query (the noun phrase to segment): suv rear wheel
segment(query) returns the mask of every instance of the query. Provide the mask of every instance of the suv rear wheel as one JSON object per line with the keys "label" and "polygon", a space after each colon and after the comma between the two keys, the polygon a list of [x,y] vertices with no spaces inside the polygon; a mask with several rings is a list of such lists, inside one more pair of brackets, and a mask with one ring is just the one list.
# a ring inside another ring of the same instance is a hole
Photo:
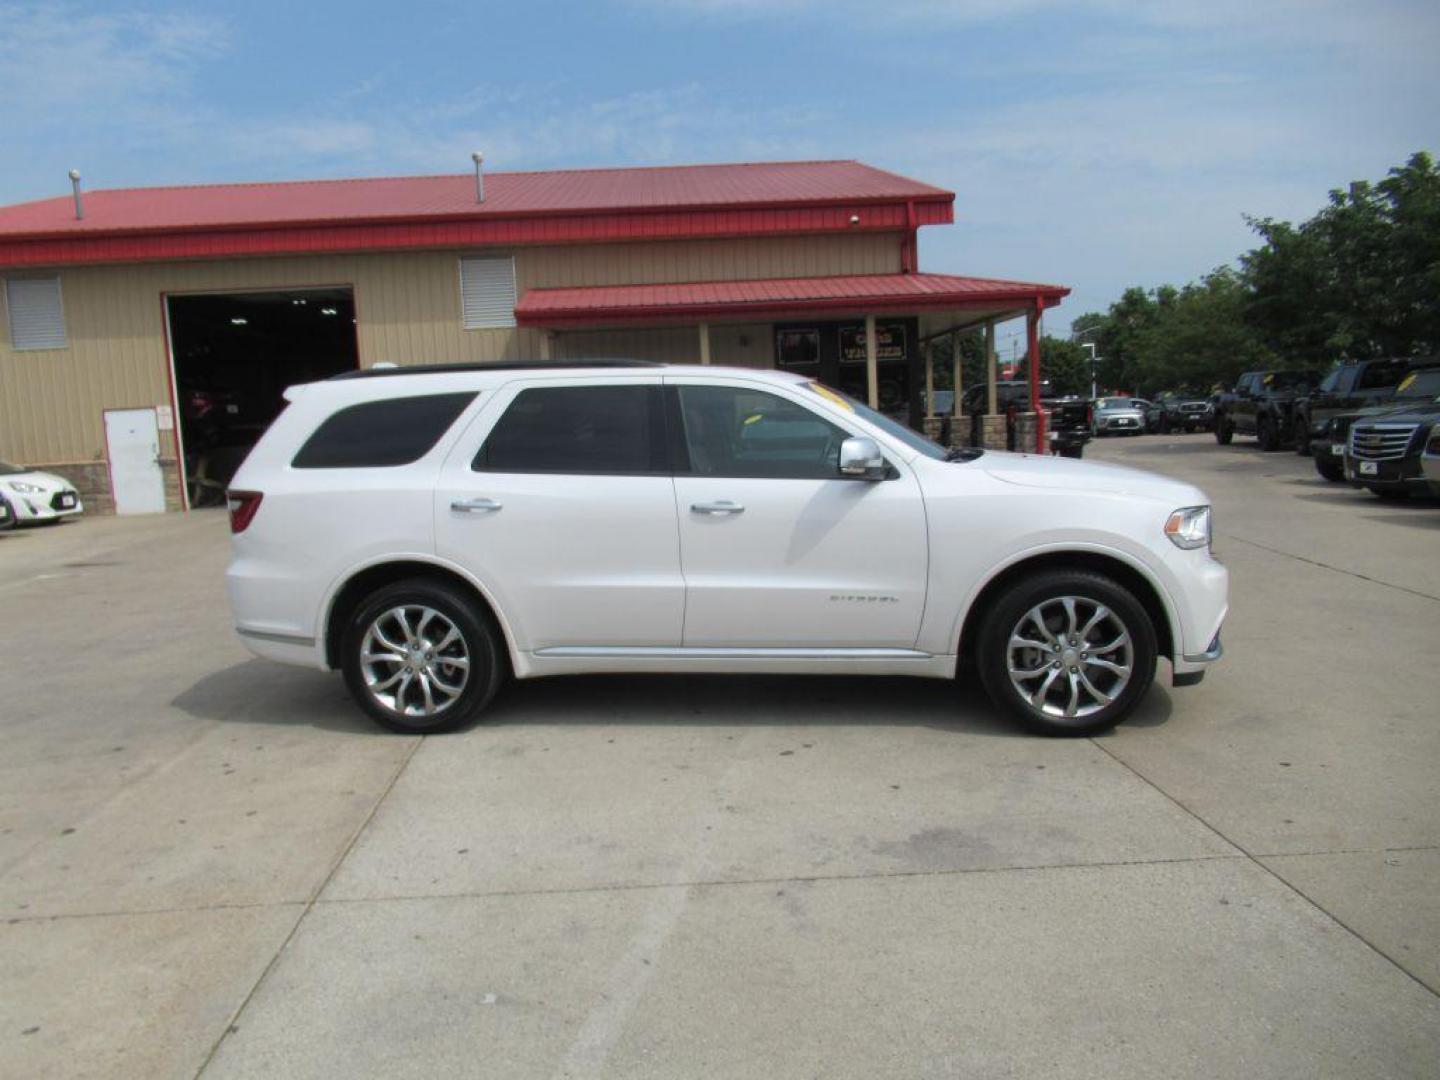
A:
{"label": "suv rear wheel", "polygon": [[1317,473],[1326,480],[1332,482],[1344,481],[1344,469],[1342,464],[1317,453],[1313,458]]}
{"label": "suv rear wheel", "polygon": [[347,687],[358,703],[385,728],[405,734],[424,734],[452,730],[474,719],[493,698],[503,675],[498,635],[489,619],[477,613],[468,597],[451,585],[436,580],[410,579],[381,588],[360,603],[347,623],[342,639],[341,664]]}
{"label": "suv rear wheel", "polygon": [[1222,445],[1229,445],[1233,437],[1233,428],[1228,419],[1222,416],[1217,418],[1214,433],[1217,444]]}
{"label": "suv rear wheel", "polygon": [[1141,603],[1124,587],[1107,576],[1086,571],[1055,571],[1024,578],[1005,591],[986,615],[979,632],[976,660],[981,680],[992,700],[1031,730],[1047,735],[1088,736],[1109,730],[1135,708],[1154,680],[1157,649],[1155,631]]}
{"label": "suv rear wheel", "polygon": [[1275,423],[1271,418],[1263,416],[1258,420],[1256,432],[1259,448],[1263,451],[1270,452],[1279,449],[1281,442],[1278,429]]}

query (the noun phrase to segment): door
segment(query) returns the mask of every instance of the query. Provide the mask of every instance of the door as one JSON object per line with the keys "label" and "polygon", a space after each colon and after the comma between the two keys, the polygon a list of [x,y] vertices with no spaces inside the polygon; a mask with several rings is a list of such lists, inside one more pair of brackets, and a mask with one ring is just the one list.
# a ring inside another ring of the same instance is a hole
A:
{"label": "door", "polygon": [[107,410],[104,414],[108,460],[116,514],[160,513],[165,511],[164,481],[160,463],[160,449],[157,417],[154,408]]}
{"label": "door", "polygon": [[739,380],[668,380],[676,389],[673,400],[688,457],[688,471],[677,471],[675,483],[686,597],[683,641],[686,647],[823,648],[912,648],[923,612],[928,566],[928,543],[922,498],[915,475],[903,464],[892,467],[892,479],[873,481],[839,477],[839,443],[855,432],[813,410],[801,397],[810,392],[798,384],[792,397]]}
{"label": "door", "polygon": [[489,407],[482,410],[443,465],[435,502],[437,553],[469,569],[493,595],[524,652],[559,647],[677,647],[680,643],[685,591],[680,571],[675,505],[659,379],[591,379],[582,384],[553,379],[517,381],[497,391]]}

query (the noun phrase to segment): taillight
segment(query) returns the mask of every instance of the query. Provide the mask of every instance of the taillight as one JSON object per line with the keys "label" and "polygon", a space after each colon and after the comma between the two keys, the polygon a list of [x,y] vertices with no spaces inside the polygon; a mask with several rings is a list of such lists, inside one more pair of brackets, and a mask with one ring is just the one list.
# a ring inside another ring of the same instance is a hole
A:
{"label": "taillight", "polygon": [[242,533],[252,522],[263,498],[263,494],[259,492],[241,491],[232,490],[227,492],[227,504],[232,535]]}

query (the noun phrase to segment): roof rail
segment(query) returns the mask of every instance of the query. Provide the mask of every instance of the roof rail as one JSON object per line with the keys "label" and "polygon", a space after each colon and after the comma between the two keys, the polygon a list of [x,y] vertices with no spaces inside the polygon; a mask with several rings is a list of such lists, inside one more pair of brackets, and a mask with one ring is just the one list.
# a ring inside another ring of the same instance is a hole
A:
{"label": "roof rail", "polygon": [[329,377],[326,381],[333,381],[394,376],[516,370],[535,370],[539,371],[573,369],[608,368],[654,368],[666,366],[660,362],[631,359],[597,359],[567,362],[526,362],[520,361],[489,363],[481,362],[375,367],[346,371]]}

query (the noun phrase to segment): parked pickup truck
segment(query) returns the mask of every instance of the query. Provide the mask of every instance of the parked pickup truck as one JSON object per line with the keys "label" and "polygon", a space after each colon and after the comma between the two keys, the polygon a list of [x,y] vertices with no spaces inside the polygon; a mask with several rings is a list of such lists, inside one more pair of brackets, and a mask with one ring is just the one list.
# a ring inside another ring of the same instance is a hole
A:
{"label": "parked pickup truck", "polygon": [[[1085,399],[1056,399],[1050,380],[1042,380],[1040,387],[1041,406],[1046,415],[1046,427],[1050,453],[1075,458],[1082,458],[1084,446],[1092,436],[1093,414],[1091,403]],[[1030,388],[1028,382],[1021,380],[1003,380],[996,383],[996,413],[1008,417],[1030,410]],[[963,406],[971,425],[968,443],[973,446],[981,445],[981,419],[987,408],[988,387],[982,383],[971,386],[964,394]],[[1028,446],[1021,446],[1013,422],[1007,432],[1007,444],[1011,450],[1030,450]]]}
{"label": "parked pickup truck", "polygon": [[[1334,428],[1333,419],[1341,414],[1352,414],[1358,410],[1386,404],[1396,395],[1397,387],[1411,371],[1440,366],[1440,357],[1424,360],[1387,358],[1345,362],[1334,367],[1309,396],[1298,404],[1294,430],[1295,449],[1302,455],[1318,449],[1323,460],[1332,446],[1345,443],[1345,432]],[[1335,479],[1340,479],[1341,464],[1337,455],[1328,454],[1333,459]]]}
{"label": "parked pickup truck", "polygon": [[1297,401],[1306,396],[1320,380],[1318,372],[1311,370],[1293,371],[1254,371],[1241,374],[1232,391],[1220,395],[1215,406],[1215,437],[1218,444],[1228,445],[1235,434],[1254,435],[1262,450],[1272,451],[1280,448],[1293,432]]}
{"label": "parked pickup truck", "polygon": [[1388,402],[1330,417],[1329,442],[1314,444],[1313,458],[1317,472],[1328,481],[1352,480],[1381,495],[1399,493],[1399,497],[1423,489],[1421,447],[1440,407],[1440,367],[1409,371],[1400,381]]}
{"label": "parked pickup truck", "polygon": [[1214,412],[1211,402],[1202,395],[1179,392],[1165,392],[1160,395],[1156,404],[1158,411],[1152,423],[1152,427],[1162,433],[1181,431],[1189,432],[1210,429],[1214,421]]}

